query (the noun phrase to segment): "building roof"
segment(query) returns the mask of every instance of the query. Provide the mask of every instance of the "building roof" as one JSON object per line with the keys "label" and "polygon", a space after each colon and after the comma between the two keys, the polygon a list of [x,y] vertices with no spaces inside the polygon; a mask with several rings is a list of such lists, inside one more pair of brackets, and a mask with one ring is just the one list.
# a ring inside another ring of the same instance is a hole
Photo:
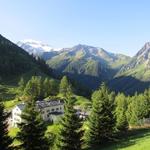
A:
{"label": "building roof", "polygon": [[25,108],[25,104],[23,103],[19,104],[16,106],[21,110],[23,110]]}
{"label": "building roof", "polygon": [[42,100],[43,101],[37,101],[36,104],[39,108],[42,108],[54,106],[62,105],[65,103],[63,101],[59,100],[50,100],[46,101]]}
{"label": "building roof", "polygon": [[[65,103],[63,101],[57,100],[50,100],[44,101],[46,100],[40,100],[42,101],[38,101],[37,100],[36,105],[39,109],[53,106],[63,105]],[[25,107],[25,103],[20,103],[22,104],[19,104],[15,107],[17,107],[21,110],[23,110]]]}

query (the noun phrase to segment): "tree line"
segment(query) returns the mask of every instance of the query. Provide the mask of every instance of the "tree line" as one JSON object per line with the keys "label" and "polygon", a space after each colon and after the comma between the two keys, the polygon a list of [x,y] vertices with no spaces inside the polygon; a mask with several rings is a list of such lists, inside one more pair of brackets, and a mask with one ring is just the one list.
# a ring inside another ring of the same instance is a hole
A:
{"label": "tree line", "polygon": [[39,76],[34,76],[27,82],[26,83],[22,77],[18,84],[18,95],[16,96],[22,100],[32,100],[30,99],[39,100],[43,100],[41,99],[45,98],[49,96],[52,96],[57,95],[59,90],[59,86],[58,81],[54,80],[55,79],[50,79],[46,77],[47,78],[43,78]]}
{"label": "tree line", "polygon": [[[63,77],[60,83],[59,88],[59,93],[65,98],[64,103],[64,114],[60,122],[60,126],[58,134],[57,133],[56,137],[53,141],[51,135],[45,136],[46,127],[43,121],[39,112],[35,108],[35,99],[37,98],[37,94],[32,94],[32,98],[26,102],[26,107],[21,117],[25,120],[19,125],[20,130],[16,137],[20,141],[20,145],[15,148],[26,150],[49,150],[47,149],[56,150],[73,150],[92,149],[97,146],[100,146],[104,144],[114,140],[120,134],[126,134],[126,132],[130,126],[136,126],[143,125],[142,119],[150,117],[150,90],[146,90],[143,94],[136,94],[132,97],[126,96],[122,93],[118,93],[117,95],[113,92],[109,90],[107,86],[103,83],[98,90],[94,91],[91,97],[92,107],[88,117],[86,121],[81,120],[78,116],[74,107],[75,98],[72,89],[72,87],[67,78],[68,77]],[[0,144],[3,150],[15,149],[12,145],[12,139],[8,135],[7,115],[2,104],[0,106],[0,132],[1,130],[0,139]],[[30,80],[26,85],[23,91],[29,87],[32,89],[25,93],[31,94],[31,90],[34,93],[38,93],[37,86],[29,86]],[[35,79],[33,76],[32,83]]]}

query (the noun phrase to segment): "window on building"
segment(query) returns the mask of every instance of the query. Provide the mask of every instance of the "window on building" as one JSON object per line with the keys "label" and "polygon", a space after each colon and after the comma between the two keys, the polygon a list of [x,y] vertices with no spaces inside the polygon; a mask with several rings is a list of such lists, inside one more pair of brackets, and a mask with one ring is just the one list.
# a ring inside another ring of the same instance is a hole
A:
{"label": "window on building", "polygon": [[20,119],[16,118],[13,119],[17,122],[20,122]]}
{"label": "window on building", "polygon": [[19,116],[21,115],[18,113],[14,113],[14,115]]}

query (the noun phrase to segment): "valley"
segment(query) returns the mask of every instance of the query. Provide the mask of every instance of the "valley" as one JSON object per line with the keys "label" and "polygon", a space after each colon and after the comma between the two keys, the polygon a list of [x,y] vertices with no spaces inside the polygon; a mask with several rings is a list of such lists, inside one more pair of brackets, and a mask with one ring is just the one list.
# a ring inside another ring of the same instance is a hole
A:
{"label": "valley", "polygon": [[[41,53],[40,57],[44,59],[49,66],[49,67],[53,69],[53,72],[56,78],[62,75],[67,75],[69,78],[89,91],[97,89],[102,82],[106,82],[111,89],[117,92],[123,92],[128,95],[132,95],[136,92],[142,92],[149,87],[149,83],[150,79],[149,74],[149,56],[150,44],[146,43],[137,53],[135,56],[131,57],[121,54],[115,54],[101,48],[85,45],[80,44],[75,46],[71,48],[63,48],[59,50],[52,49],[49,51]],[[25,51],[29,51],[27,42],[23,44],[22,49],[26,43]],[[37,53],[34,53],[35,56],[39,56]],[[33,47],[34,51],[36,52],[36,48]]]}
{"label": "valley", "polygon": [[9,1],[5,0],[0,2],[0,104],[0,150],[150,150],[150,43],[149,28],[150,24],[149,11],[150,1],[146,0],[142,1],[134,1],[129,0],[123,1],[115,0],[111,1],[95,0],[51,0],[41,1],[33,0]]}
{"label": "valley", "polygon": [[[0,40],[0,56],[1,60],[0,71],[0,96],[2,104],[0,106],[2,111],[4,106],[6,111],[11,113],[11,117],[9,117],[9,136],[13,138],[12,146],[17,147],[21,145],[21,142],[26,142],[19,137],[29,133],[25,123],[21,121],[23,116],[31,125],[34,121],[34,132],[37,134],[35,138],[43,135],[44,141],[49,140],[49,143],[43,145],[44,149],[48,146],[54,148],[54,149],[61,143],[57,141],[57,137],[63,143],[65,138],[64,134],[73,133],[84,139],[85,144],[79,142],[79,147],[81,146],[87,150],[95,148],[95,150],[104,149],[118,150],[125,149],[134,149],[138,146],[142,150],[144,144],[147,149],[149,146],[149,122],[149,102],[150,96],[148,71],[149,67],[149,44],[147,44],[133,57],[126,56],[121,54],[113,54],[101,48],[79,44],[71,48],[65,48],[58,51],[53,50],[50,48],[45,52],[40,44],[40,51],[36,50],[39,46],[30,47],[27,51],[22,48],[28,48],[28,46],[20,47],[5,38],[1,35]],[[61,106],[61,118],[58,109],[51,108],[52,103],[58,103],[62,101],[64,106]],[[18,116],[18,112],[14,113],[12,112],[17,111],[20,106],[25,106],[24,110],[21,110],[22,114]],[[40,135],[38,135],[39,125],[42,129]],[[39,119],[39,115],[43,116],[43,119]],[[102,137],[97,136],[97,131]],[[36,106],[39,103],[38,112]],[[46,104],[50,107],[48,111]],[[109,144],[107,147],[104,143]],[[105,119],[106,115],[109,119]],[[105,122],[105,126],[101,125]],[[83,129],[84,134],[81,134]]]}

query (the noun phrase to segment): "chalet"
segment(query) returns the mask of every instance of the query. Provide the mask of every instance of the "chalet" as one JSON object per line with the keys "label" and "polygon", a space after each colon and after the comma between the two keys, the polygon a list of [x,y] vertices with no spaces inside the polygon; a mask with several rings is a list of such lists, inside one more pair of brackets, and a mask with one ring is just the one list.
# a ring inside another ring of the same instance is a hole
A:
{"label": "chalet", "polygon": [[76,105],[78,106],[74,106],[74,108],[76,111],[76,113],[80,119],[86,120],[88,117],[90,113],[90,112],[87,107],[87,110],[83,110],[80,106]]}
{"label": "chalet", "polygon": [[[58,120],[58,118],[59,118],[63,115],[64,111],[64,102],[59,100],[43,100],[41,101],[37,101],[36,103],[36,107],[39,112],[40,112],[42,117],[44,121],[52,121],[54,122]],[[11,122],[13,123],[11,123],[13,127],[17,127],[17,124],[22,122],[21,116],[23,109],[24,111],[25,105],[23,102],[22,104],[20,104],[16,105],[14,109],[12,111],[12,117]]]}

